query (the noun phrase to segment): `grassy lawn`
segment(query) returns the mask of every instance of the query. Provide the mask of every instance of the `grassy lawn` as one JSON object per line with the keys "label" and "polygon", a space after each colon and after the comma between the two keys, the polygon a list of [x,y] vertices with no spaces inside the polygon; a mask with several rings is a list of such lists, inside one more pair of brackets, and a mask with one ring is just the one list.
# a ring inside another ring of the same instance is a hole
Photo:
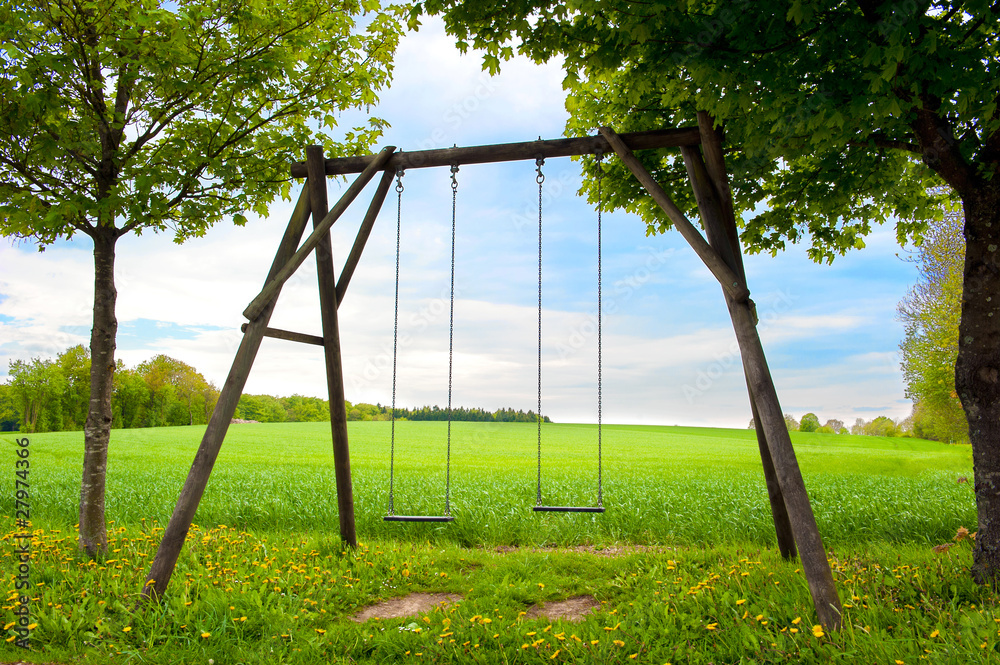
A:
{"label": "grassy lawn", "polygon": [[[338,545],[336,506],[328,423],[232,426],[163,604],[135,611],[135,600],[204,428],[114,431],[108,468],[109,557],[98,564],[78,559],[74,546],[82,433],[39,434],[31,437],[31,502],[33,523],[33,652],[26,653],[7,642],[0,649],[0,661],[237,662],[673,662],[993,662],[999,655],[997,598],[968,581],[969,539],[939,554],[930,547],[952,541],[959,527],[976,525],[971,485],[956,480],[971,475],[970,449],[924,441],[793,433],[794,442],[845,606],[845,629],[832,634],[813,629],[814,613],[801,570],[778,557],[753,431],[667,427],[605,426],[604,515],[535,515],[535,425],[459,423],[453,425],[451,525],[402,525],[383,522],[388,486],[389,423],[350,423],[360,550],[347,552]],[[396,512],[437,513],[443,508],[445,423],[398,423],[396,447]],[[546,425],[543,429],[543,490],[546,503],[593,503],[596,487],[596,428],[584,425]],[[354,623],[349,616],[364,606],[411,591],[446,591],[464,596],[460,603],[415,617]],[[579,624],[526,617],[531,604],[593,594],[601,607]],[[13,571],[14,436],[0,435],[0,467],[5,464],[3,570]],[[5,571],[4,624],[13,620],[15,574]]]}

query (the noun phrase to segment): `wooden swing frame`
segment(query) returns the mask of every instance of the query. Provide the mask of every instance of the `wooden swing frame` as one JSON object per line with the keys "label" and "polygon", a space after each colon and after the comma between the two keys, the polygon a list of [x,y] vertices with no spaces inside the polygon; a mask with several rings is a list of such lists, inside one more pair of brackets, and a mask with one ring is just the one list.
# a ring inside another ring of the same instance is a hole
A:
{"label": "wooden swing frame", "polygon": [[[261,291],[243,312],[249,322],[242,327],[244,335],[142,590],[144,598],[163,596],[263,338],[268,337],[322,346],[325,354],[341,539],[350,547],[357,546],[338,317],[337,312],[397,170],[522,160],[615,152],[721,284],[740,348],[766,484],[780,552],[786,560],[799,555],[820,623],[833,630],[841,626],[841,604],[757,331],[757,316],[747,286],[722,144],[722,137],[708,113],[698,112],[698,126],[618,135],[609,128],[601,128],[597,136],[397,153],[392,145],[375,155],[325,160],[321,146],[307,146],[305,162],[292,163],[291,176],[307,178]],[[321,305],[322,337],[267,327],[282,286],[311,253],[316,255]],[[633,154],[633,150],[680,147],[707,238],[690,222]],[[379,171],[382,176],[338,280],[334,270],[330,229]],[[328,208],[326,176],[359,173],[333,208]],[[309,217],[313,220],[313,232],[299,245]]]}

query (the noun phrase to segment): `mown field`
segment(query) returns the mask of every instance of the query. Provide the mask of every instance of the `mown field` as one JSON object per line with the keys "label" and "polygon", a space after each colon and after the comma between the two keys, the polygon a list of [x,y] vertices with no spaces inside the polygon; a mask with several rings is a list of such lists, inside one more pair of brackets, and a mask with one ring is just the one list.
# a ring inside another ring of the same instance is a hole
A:
{"label": "mown field", "polygon": [[[78,559],[75,542],[82,433],[39,434],[31,437],[31,505],[33,522],[34,646],[27,654],[4,642],[0,660],[160,662],[387,662],[395,660],[422,662],[993,662],[999,655],[997,598],[969,581],[970,540],[954,541],[959,528],[976,525],[971,480],[970,449],[917,440],[793,433],[793,440],[845,604],[845,629],[834,633],[817,629],[802,571],[772,551],[773,532],[754,434],[750,431],[668,427],[604,426],[604,515],[535,515],[535,425],[462,423],[453,424],[451,500],[455,522],[444,525],[386,523],[389,423],[349,423],[360,550],[348,552],[339,546],[328,423],[232,426],[166,599],[158,606],[135,609],[135,598],[197,447],[203,427],[114,431],[108,468],[109,557],[98,563]],[[444,502],[445,423],[397,423],[396,508],[399,513],[438,514]],[[543,490],[546,504],[590,504],[596,492],[596,428],[584,425],[546,425],[543,430]],[[463,595],[461,604],[416,617],[356,624],[348,617],[362,607],[409,591],[446,591]],[[590,593],[602,608],[578,624],[526,618],[530,605]],[[13,562],[14,436],[0,435],[5,550],[0,561]],[[2,618],[12,620],[14,576],[10,571]],[[953,542],[948,552],[931,548]]]}

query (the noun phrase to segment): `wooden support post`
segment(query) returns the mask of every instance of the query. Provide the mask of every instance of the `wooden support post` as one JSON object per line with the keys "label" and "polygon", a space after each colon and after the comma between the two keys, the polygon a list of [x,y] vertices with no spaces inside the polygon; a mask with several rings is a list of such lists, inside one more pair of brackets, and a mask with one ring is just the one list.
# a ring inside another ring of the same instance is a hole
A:
{"label": "wooden support post", "polygon": [[386,169],[366,214],[361,224],[356,238],[336,286],[338,308],[343,299],[354,271],[357,266],[366,243],[392,182],[396,172]]}
{"label": "wooden support post", "polygon": [[[740,300],[726,297],[740,349],[745,370],[760,419],[757,426],[764,429],[778,484],[781,489],[793,532],[819,621],[829,629],[839,629],[841,625],[841,606],[836,587],[781,409],[756,328],[756,318],[748,299]],[[719,245],[721,254],[735,264],[732,248],[726,235],[723,208],[717,197],[697,148],[683,146],[682,151],[696,195],[704,224],[712,239]]]}
{"label": "wooden support post", "polygon": [[302,245],[274,275],[244,311],[244,316],[251,321],[257,318],[267,304],[272,302],[285,281],[290,277],[325,237],[329,242],[329,232],[333,225],[346,210],[373,177],[376,172],[382,168],[395,149],[393,146],[388,146],[381,151],[368,166],[348,188],[331,211],[320,218],[321,222],[314,222],[314,231]]}
{"label": "wooden support post", "polygon": [[[714,226],[706,229],[710,245],[718,249],[724,244],[728,244],[729,252],[719,251],[746,285],[746,278],[739,238],[735,220],[734,205],[722,148],[721,137],[714,127],[714,120],[705,112],[698,112],[698,118],[706,169],[717,200],[721,207],[724,239]],[[755,424],[755,430],[780,554],[787,560],[794,559],[797,555],[792,529],[774,467],[763,426],[761,426],[755,398],[750,388],[749,378],[746,379],[752,414]],[[686,157],[690,178],[693,165],[690,159]],[[727,296],[727,306],[732,307]],[[699,197],[699,207],[703,205]]]}
{"label": "wooden support post", "polygon": [[[142,590],[142,598],[159,597],[165,592],[194,516],[233,416],[261,342],[273,309],[273,304],[268,304],[257,319],[250,324],[240,345],[170,520],[167,526]],[[281,241],[268,276],[269,281],[293,254],[303,234],[310,212],[309,192],[304,188]]]}
{"label": "wooden support post", "polygon": [[735,272],[730,268],[710,245],[642,165],[618,135],[609,128],[603,126],[599,131],[623,162],[649,193],[654,200],[668,215],[677,229],[719,281],[726,293],[736,300],[746,300],[749,296],[747,289]]}
{"label": "wooden support post", "polygon": [[[317,241],[315,251],[316,257],[330,410],[340,532],[342,540],[351,548],[357,547],[357,543],[347,426],[347,419],[338,318],[338,304],[331,242],[328,227],[323,230],[327,215],[327,184],[325,175],[323,150],[321,146],[310,146],[306,149],[308,177],[307,183],[314,226],[314,233],[322,233],[322,237]],[[392,152],[383,150],[386,157]]]}

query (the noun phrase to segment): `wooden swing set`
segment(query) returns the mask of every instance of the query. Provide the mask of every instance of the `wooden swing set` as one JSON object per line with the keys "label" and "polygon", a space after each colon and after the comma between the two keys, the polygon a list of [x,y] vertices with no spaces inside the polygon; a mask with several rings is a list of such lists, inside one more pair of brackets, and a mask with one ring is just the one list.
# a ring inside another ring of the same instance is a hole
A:
{"label": "wooden swing set", "polygon": [[[779,550],[786,560],[799,555],[819,621],[831,630],[841,626],[841,604],[757,331],[755,307],[747,288],[721,136],[708,113],[698,112],[698,126],[618,135],[609,128],[601,128],[597,136],[397,153],[391,145],[375,155],[325,160],[321,146],[307,146],[305,162],[291,164],[292,177],[307,178],[261,291],[246,308],[242,340],[143,587],[143,597],[158,597],[164,594],[264,336],[320,346],[324,349],[329,397],[340,534],[347,546],[357,546],[338,315],[338,310],[393,180],[409,169],[451,166],[453,183],[452,294],[454,290],[454,177],[459,165],[536,160],[540,189],[545,158],[616,154],[665,214],[721,284],[739,345]],[[322,337],[267,327],[282,286],[311,254],[316,255],[322,327]],[[695,196],[707,238],[690,222],[633,154],[634,150],[679,147]],[[379,171],[381,177],[338,280],[334,270],[330,229]],[[327,176],[360,173],[332,208],[327,207]],[[604,512],[599,488],[597,506],[542,506],[540,466],[536,511]],[[396,516],[391,501],[387,517],[393,521],[449,521],[448,492],[444,516]],[[314,221],[312,233],[300,244],[309,217]],[[541,267],[539,263],[539,336],[541,331]],[[539,414],[541,410],[541,349],[539,345]],[[449,360],[449,412],[451,395],[451,366]],[[399,214],[397,207],[397,285]],[[541,225],[538,256],[541,262]],[[393,386],[395,407],[395,368]]]}

